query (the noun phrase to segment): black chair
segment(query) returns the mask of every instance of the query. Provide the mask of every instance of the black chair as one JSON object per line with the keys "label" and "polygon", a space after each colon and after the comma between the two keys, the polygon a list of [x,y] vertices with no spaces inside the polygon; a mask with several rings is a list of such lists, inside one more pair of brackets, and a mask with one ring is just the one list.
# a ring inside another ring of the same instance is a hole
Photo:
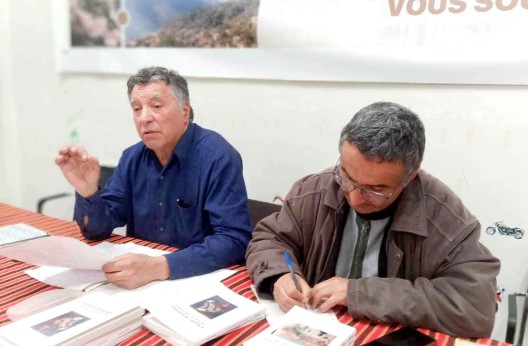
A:
{"label": "black chair", "polygon": [[[72,196],[75,194],[65,192],[67,193],[60,193],[48,196],[41,198],[37,201],[37,212],[41,214],[45,203],[54,200],[63,198],[68,196]],[[99,186],[103,189],[106,183],[113,174],[115,167],[111,166],[101,166],[101,169],[99,181]]]}
{"label": "black chair", "polygon": [[[528,314],[528,292],[517,292],[508,295],[508,320],[507,325],[506,336],[505,341],[512,344],[518,345],[522,345],[523,340],[525,331]],[[520,297],[524,300],[523,309],[518,314],[517,308],[518,298]],[[514,343],[515,336],[517,329],[519,327],[518,333],[517,343]],[[520,323],[518,323],[518,317],[520,317]]]}
{"label": "black chair", "polygon": [[261,201],[256,200],[248,199],[249,207],[249,211],[253,227],[255,227],[259,221],[268,216],[272,214],[281,210],[281,205],[279,205],[272,203]]}

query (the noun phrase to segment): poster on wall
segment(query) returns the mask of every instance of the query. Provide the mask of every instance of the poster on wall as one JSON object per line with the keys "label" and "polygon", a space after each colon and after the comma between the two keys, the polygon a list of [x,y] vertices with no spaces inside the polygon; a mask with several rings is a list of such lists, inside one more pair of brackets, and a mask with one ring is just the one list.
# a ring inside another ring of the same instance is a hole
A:
{"label": "poster on wall", "polygon": [[71,41],[71,47],[115,47],[184,48],[249,48],[256,47],[256,23],[259,0],[240,0],[236,1],[216,0],[199,1],[149,0],[69,0],[69,6]]}
{"label": "poster on wall", "polygon": [[190,0],[58,0],[53,2],[55,28],[57,39],[57,66],[60,71],[68,72],[131,73],[146,65],[164,65],[176,69],[185,76],[212,78],[240,78],[315,81],[350,81],[371,82],[528,85],[528,48],[525,35],[528,30],[528,0],[370,0],[360,1],[338,0]]}

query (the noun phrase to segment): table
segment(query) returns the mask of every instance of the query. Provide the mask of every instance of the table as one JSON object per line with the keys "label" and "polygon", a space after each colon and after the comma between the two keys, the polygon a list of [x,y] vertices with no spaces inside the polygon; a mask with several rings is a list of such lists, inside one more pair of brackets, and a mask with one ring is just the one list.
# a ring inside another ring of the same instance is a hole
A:
{"label": "table", "polygon": [[[0,326],[10,323],[6,315],[6,310],[26,298],[38,293],[57,288],[35,280],[24,273],[25,270],[34,268],[35,266],[5,258],[0,256]],[[54,235],[69,236],[86,242],[91,245],[96,245],[99,241],[89,241],[83,238],[76,223],[57,219],[0,203],[0,226],[18,223],[24,223],[48,232]],[[340,321],[355,327],[357,332],[355,345],[361,345],[397,329],[399,325],[376,324],[365,320],[353,320],[344,307],[334,310]],[[267,328],[269,324],[264,320],[236,330],[224,336],[211,341],[206,345],[239,345],[245,340]],[[250,287],[253,282],[249,277],[244,266],[233,266],[228,269],[236,270],[236,273],[224,280],[224,284],[235,292],[253,300],[257,300]],[[139,332],[119,345],[167,345],[165,341],[144,328]],[[125,243],[132,242],[136,244],[167,251],[177,251],[171,247],[124,236],[114,235],[106,240],[115,243]],[[455,338],[444,334],[420,328],[419,330],[431,336],[437,340],[437,345],[454,346]],[[469,339],[480,344],[498,346],[508,345],[507,343],[486,339]]]}

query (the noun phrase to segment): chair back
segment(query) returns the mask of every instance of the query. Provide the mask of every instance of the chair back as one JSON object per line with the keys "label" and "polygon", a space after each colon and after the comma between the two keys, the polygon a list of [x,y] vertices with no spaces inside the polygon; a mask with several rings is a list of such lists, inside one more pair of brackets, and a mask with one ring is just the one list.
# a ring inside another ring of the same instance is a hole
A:
{"label": "chair back", "polygon": [[259,221],[272,214],[281,210],[281,205],[279,205],[272,203],[261,201],[249,199],[248,200],[249,211],[253,227],[255,227]]}
{"label": "chair back", "polygon": [[[528,314],[528,292],[517,292],[508,295],[508,318],[506,336],[505,341],[512,344],[518,345],[522,345],[524,337],[527,322]],[[519,297],[522,301],[521,303],[522,309],[518,312],[517,306]],[[515,337],[517,333],[517,342],[515,342]]]}
{"label": "chair back", "polygon": [[102,189],[105,187],[106,183],[114,173],[115,167],[109,166],[101,166],[100,168],[100,172],[99,185],[101,188]]}
{"label": "chair back", "polygon": [[[65,197],[73,196],[73,193],[67,192],[59,193],[43,197],[37,200],[37,205],[36,209],[38,213],[43,213],[44,205],[53,200],[61,199]],[[107,182],[113,174],[115,167],[111,166],[100,166],[100,177],[98,183],[102,190],[104,188]],[[60,218],[60,216],[55,215],[55,216]]]}

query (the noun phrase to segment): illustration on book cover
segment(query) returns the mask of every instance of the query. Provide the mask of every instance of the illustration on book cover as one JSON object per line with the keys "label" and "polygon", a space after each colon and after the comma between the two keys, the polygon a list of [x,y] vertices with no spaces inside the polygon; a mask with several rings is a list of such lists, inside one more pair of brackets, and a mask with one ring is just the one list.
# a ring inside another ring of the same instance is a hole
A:
{"label": "illustration on book cover", "polygon": [[74,311],[71,311],[66,313],[48,320],[35,325],[30,328],[32,328],[40,333],[45,335],[49,337],[66,330],[91,319],[78,313]]}
{"label": "illustration on book cover", "polygon": [[196,311],[202,314],[209,319],[213,319],[226,313],[236,308],[236,306],[216,295],[209,298],[203,300],[191,305]]}
{"label": "illustration on book cover", "polygon": [[282,338],[290,342],[294,343],[298,345],[313,346],[325,346],[330,344],[335,338],[335,336],[321,330],[299,323],[294,323],[284,326],[280,327],[272,333],[272,334]]}

